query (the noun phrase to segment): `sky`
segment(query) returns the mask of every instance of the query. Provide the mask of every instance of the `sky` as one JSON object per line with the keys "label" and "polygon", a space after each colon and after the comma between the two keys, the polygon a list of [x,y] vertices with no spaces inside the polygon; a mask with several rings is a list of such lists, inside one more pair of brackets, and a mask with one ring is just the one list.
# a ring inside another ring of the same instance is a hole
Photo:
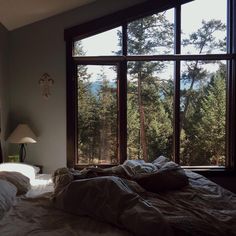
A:
{"label": "sky", "polygon": [[[203,19],[207,21],[213,19],[221,20],[222,22],[226,24],[226,11],[227,13],[226,4],[227,0],[195,0],[195,1],[182,5],[181,14],[182,15],[181,22],[182,38],[188,38],[188,35],[193,32],[197,29],[201,27],[201,23]],[[116,28],[82,40],[82,44],[87,56],[95,56],[114,55],[114,51],[119,51],[118,42],[117,30],[121,31],[121,27]],[[165,13],[169,21],[173,22],[174,16],[174,12],[172,8]],[[98,68],[100,69],[102,67],[90,66],[88,70],[89,73],[95,74],[99,73]],[[189,47],[183,48],[182,46],[182,53],[187,54],[190,49],[192,53],[198,53],[193,48]],[[114,72],[109,69],[105,69],[105,73],[110,74],[113,79],[114,77]],[[218,38],[223,38],[226,36],[226,32],[224,33],[214,35]],[[163,74],[166,78],[166,74],[171,74],[168,68]],[[216,50],[212,53],[221,53]],[[173,66],[169,67],[172,68]]]}

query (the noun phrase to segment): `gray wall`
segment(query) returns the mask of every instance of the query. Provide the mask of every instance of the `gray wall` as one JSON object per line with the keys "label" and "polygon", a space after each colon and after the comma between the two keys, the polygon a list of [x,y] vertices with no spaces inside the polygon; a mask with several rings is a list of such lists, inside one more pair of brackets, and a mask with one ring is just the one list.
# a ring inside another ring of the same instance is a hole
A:
{"label": "gray wall", "polygon": [[[40,164],[44,166],[44,172],[51,172],[58,168],[66,165],[66,66],[65,43],[63,37],[64,29],[102,16],[142,1],[143,0],[121,0],[117,1],[103,0],[99,1],[66,13],[29,25],[11,32],[10,35],[10,60],[9,64],[10,86],[11,95],[10,100],[10,129],[13,130],[18,123],[25,122],[29,124],[38,135],[39,139],[38,144],[31,144],[27,146],[27,160],[29,163]],[[45,71],[56,81],[52,88],[52,96],[47,101],[41,97],[38,81]],[[11,154],[18,151],[12,143],[10,146]]]}
{"label": "gray wall", "polygon": [[9,127],[8,121],[9,105],[9,98],[8,77],[8,57],[9,53],[8,52],[9,47],[8,46],[9,34],[8,32],[0,22],[0,119],[1,135],[0,140],[1,138],[2,151],[5,157],[7,154],[7,144],[5,141],[7,134],[7,127]]}

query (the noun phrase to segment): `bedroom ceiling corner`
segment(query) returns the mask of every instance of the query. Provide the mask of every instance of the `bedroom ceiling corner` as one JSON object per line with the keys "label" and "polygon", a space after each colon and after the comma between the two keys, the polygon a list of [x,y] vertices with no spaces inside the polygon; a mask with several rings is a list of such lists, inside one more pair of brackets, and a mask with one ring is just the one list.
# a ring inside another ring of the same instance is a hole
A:
{"label": "bedroom ceiling corner", "polygon": [[10,31],[24,26],[44,19],[76,8],[96,1],[96,0],[51,0],[50,1],[46,0],[0,0],[0,23],[2,24]]}

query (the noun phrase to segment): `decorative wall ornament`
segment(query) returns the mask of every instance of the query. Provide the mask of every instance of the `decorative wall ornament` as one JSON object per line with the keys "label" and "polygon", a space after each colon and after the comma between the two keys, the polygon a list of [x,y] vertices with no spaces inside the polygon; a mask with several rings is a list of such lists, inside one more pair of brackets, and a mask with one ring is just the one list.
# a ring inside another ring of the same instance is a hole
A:
{"label": "decorative wall ornament", "polygon": [[48,99],[51,95],[51,90],[50,92],[51,87],[54,83],[54,81],[48,73],[44,73],[40,79],[39,78],[39,83],[41,91],[41,95],[46,99]]}

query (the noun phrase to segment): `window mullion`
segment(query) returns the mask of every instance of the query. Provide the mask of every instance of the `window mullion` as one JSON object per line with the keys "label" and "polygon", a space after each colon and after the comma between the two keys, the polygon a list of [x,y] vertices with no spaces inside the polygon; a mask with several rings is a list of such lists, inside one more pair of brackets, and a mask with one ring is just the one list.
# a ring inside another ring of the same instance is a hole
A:
{"label": "window mullion", "polygon": [[[227,95],[227,124],[226,128],[227,136],[227,147],[226,145],[227,151],[226,166],[230,168],[236,168],[236,161],[235,163],[236,155],[235,141],[236,139],[236,87],[236,83],[235,79],[236,75],[236,65],[235,58],[229,61],[228,62],[228,68]],[[231,54],[236,52],[236,27],[235,20],[236,6],[235,1],[231,0],[228,0],[227,17],[227,53]]]}
{"label": "window mullion", "polygon": [[122,25],[122,54],[123,56],[127,56],[127,47],[128,41],[127,24],[123,24],[125,25]]}
{"label": "window mullion", "polygon": [[[118,127],[119,131],[118,130],[119,136],[118,135],[119,141],[119,148],[118,146],[119,153],[119,157],[118,157],[121,164],[127,159],[127,61],[125,60],[120,63],[119,70],[120,68],[119,76],[118,81],[119,79],[119,84],[118,88],[119,90],[118,94],[119,108],[118,115],[119,119],[119,123]],[[127,56],[127,24],[122,25],[122,54],[123,56]]]}
{"label": "window mullion", "polygon": [[232,129],[233,135],[232,133],[231,143],[232,149],[233,149],[231,153],[231,167],[235,169],[234,170],[236,169],[236,149],[235,145],[236,139],[236,55],[235,57],[236,51],[236,7],[236,2],[233,0],[231,0],[231,6],[232,10],[231,11],[231,16],[230,14],[232,25],[231,24],[232,36],[232,53],[234,53],[234,58],[232,61],[232,104],[231,102],[233,116],[232,119],[232,126],[234,127],[229,127]]}
{"label": "window mullion", "polygon": [[[174,129],[174,143],[174,159],[176,163],[180,163],[180,61],[178,60],[179,61],[175,61],[174,68],[174,123],[173,121]],[[181,6],[177,6],[175,9],[175,54],[180,54],[181,52]]]}

